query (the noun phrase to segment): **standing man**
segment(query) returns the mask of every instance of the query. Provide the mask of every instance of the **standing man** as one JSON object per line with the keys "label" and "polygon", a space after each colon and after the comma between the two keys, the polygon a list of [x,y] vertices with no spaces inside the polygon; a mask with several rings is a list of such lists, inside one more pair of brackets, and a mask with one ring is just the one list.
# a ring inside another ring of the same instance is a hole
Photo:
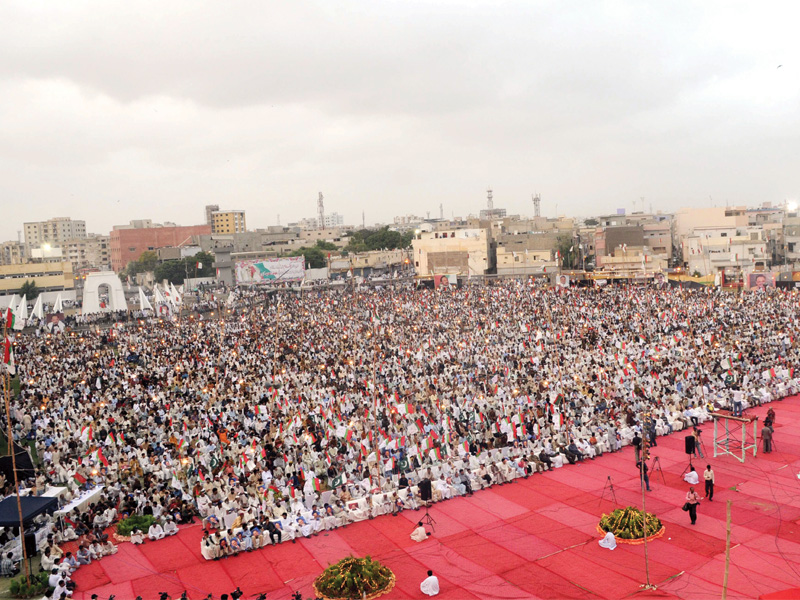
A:
{"label": "standing man", "polygon": [[640,462],[641,456],[641,449],[642,439],[639,435],[638,431],[634,433],[634,436],[631,441],[631,444],[634,448],[635,454],[635,462],[638,466]]}
{"label": "standing man", "polygon": [[439,591],[439,583],[438,579],[430,569],[427,573],[428,577],[421,583],[420,588],[423,593],[429,596],[433,596],[438,595]]}
{"label": "standing man", "polygon": [[699,504],[700,498],[692,485],[686,495],[686,502],[688,506],[688,511],[690,515],[692,525],[696,524],[697,512],[697,505]]}
{"label": "standing man", "polygon": [[695,454],[701,458],[705,458],[704,457],[701,446],[701,431],[698,427],[694,427],[693,434],[695,438]]}
{"label": "standing man", "polygon": [[715,479],[715,475],[712,469],[710,463],[704,472],[705,490],[705,496],[709,501],[713,501],[714,487]]}
{"label": "standing man", "polygon": [[773,430],[770,425],[765,425],[762,429],[761,434],[763,445],[764,453],[771,453],[772,449],[772,438]]}
{"label": "standing man", "polygon": [[650,487],[648,471],[648,467],[645,461],[643,460],[637,463],[637,467],[639,468],[641,474],[641,478],[643,483],[646,487],[646,491],[651,491]]}

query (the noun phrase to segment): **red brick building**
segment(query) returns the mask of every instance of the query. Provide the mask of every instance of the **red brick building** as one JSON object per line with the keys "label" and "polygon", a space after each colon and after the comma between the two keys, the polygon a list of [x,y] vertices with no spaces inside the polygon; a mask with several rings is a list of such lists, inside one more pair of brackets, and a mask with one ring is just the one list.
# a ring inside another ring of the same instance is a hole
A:
{"label": "red brick building", "polygon": [[188,242],[192,236],[207,234],[211,234],[211,224],[203,225],[168,227],[118,229],[111,230],[110,237],[111,265],[114,271],[119,272],[125,268],[129,262],[137,260],[143,252],[159,248],[177,246]]}

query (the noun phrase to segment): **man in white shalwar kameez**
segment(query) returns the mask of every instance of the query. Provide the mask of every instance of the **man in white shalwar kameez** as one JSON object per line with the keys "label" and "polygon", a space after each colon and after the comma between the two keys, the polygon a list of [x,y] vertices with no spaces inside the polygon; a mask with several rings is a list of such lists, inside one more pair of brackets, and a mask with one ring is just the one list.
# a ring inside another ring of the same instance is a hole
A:
{"label": "man in white shalwar kameez", "polygon": [[614,550],[617,546],[614,534],[611,532],[607,532],[604,538],[598,542],[601,547],[606,548],[610,550]]}
{"label": "man in white shalwar kameez", "polygon": [[428,577],[421,583],[420,588],[423,593],[429,596],[433,596],[438,595],[439,591],[439,583],[438,579],[430,569],[427,573]]}

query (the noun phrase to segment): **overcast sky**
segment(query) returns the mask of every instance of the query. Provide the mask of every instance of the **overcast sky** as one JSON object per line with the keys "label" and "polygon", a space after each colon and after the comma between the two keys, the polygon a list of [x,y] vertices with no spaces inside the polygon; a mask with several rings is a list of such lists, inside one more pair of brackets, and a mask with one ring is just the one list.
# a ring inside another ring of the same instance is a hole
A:
{"label": "overcast sky", "polygon": [[587,215],[640,206],[667,211],[684,206],[773,203],[800,197],[800,2],[691,2],[383,1],[267,2],[139,1],[53,2],[14,0],[0,4],[0,240],[14,239],[23,222],[65,216],[86,220],[88,231],[103,233],[136,217],[192,225],[203,221],[205,203],[246,210],[248,228],[263,227],[315,215],[318,191],[325,195],[326,211],[342,213],[348,223],[389,222],[396,214],[438,215],[440,202],[446,216],[466,216],[485,207],[487,186],[494,189],[495,207],[532,215],[531,193],[542,194],[542,215]]}

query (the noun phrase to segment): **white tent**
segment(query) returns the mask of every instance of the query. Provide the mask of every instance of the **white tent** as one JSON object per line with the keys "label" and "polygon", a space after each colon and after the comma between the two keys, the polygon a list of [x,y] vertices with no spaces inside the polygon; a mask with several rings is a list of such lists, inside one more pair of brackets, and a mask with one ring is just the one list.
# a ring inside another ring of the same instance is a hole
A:
{"label": "white tent", "polygon": [[151,304],[147,298],[141,286],[139,288],[139,300],[140,308],[143,312],[145,309],[154,310]]}
{"label": "white tent", "polygon": [[21,324],[23,327],[27,320],[29,315],[27,305],[27,300],[24,295],[21,299],[16,311],[16,316],[20,324]]}
{"label": "white tent", "polygon": [[174,284],[170,283],[171,293],[172,291],[172,297],[174,298],[176,305],[178,305],[182,304],[182,294],[175,288]]}
{"label": "white tent", "polygon": [[41,321],[43,320],[44,316],[43,308],[42,295],[40,294],[37,299],[32,310],[32,316],[36,317]]}
{"label": "white tent", "polygon": [[53,313],[58,313],[63,312],[63,301],[60,293],[59,293],[56,298],[53,308]]}
{"label": "white tent", "polygon": [[178,309],[180,306],[181,300],[174,287],[171,283],[169,287],[165,284],[165,295],[167,300],[172,308]]}

